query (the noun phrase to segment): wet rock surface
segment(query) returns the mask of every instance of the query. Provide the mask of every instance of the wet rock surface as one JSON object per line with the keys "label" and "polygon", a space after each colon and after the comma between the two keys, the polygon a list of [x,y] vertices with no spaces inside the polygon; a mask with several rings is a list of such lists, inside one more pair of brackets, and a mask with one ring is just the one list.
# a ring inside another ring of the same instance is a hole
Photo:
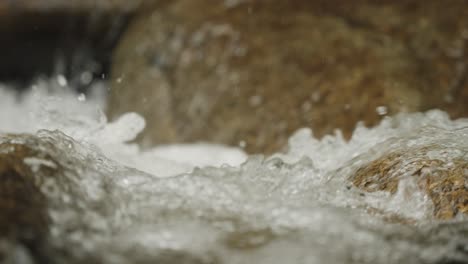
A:
{"label": "wet rock surface", "polygon": [[5,263],[79,263],[86,260],[96,263],[97,257],[88,254],[84,251],[82,242],[74,245],[72,241],[68,241],[67,246],[52,239],[57,236],[64,236],[72,234],[78,230],[83,233],[87,229],[86,225],[78,224],[79,219],[69,219],[70,225],[64,230],[58,230],[56,226],[60,222],[54,215],[58,212],[77,212],[84,210],[83,199],[77,199],[83,190],[72,177],[81,171],[76,156],[57,156],[59,150],[63,147],[47,138],[30,135],[8,135],[0,134],[0,262]]}
{"label": "wet rock surface", "polygon": [[[368,193],[370,192],[383,191],[388,192],[394,195],[398,192],[400,195],[407,196],[412,192],[418,191],[422,192],[429,197],[433,204],[433,214],[436,219],[445,220],[453,219],[457,216],[468,215],[468,160],[466,154],[442,145],[432,144],[432,145],[413,147],[404,147],[386,154],[369,163],[362,166],[354,173],[350,179],[355,186]],[[404,181],[409,182],[414,182],[417,187],[412,189],[407,186],[400,184]]]}
{"label": "wet rock surface", "polygon": [[[9,260],[15,263],[14,259],[15,251],[15,242],[24,247],[24,249],[37,258],[42,258],[49,227],[49,219],[47,211],[47,202],[45,197],[41,192],[36,181],[38,170],[35,174],[25,162],[25,159],[29,159],[39,158],[36,152],[26,146],[19,144],[2,143],[0,146],[0,252],[0,260],[5,261]],[[45,169],[53,177],[53,169]]]}
{"label": "wet rock surface", "polygon": [[[161,248],[150,252],[135,245],[113,248],[113,239],[100,239],[95,237],[105,236],[111,227],[113,215],[119,214],[119,207],[124,206],[122,199],[113,196],[105,175],[112,172],[100,166],[103,158],[96,153],[88,152],[85,157],[79,149],[81,145],[77,144],[70,138],[59,132],[42,131],[35,135],[23,134],[0,134],[0,263],[107,263],[112,259],[118,263],[161,263],[214,264],[219,262],[215,257],[208,255],[201,255],[182,250]],[[95,186],[84,185],[85,175],[95,177]],[[100,249],[92,246],[103,242],[108,245]],[[113,168],[112,173],[118,172],[120,168]],[[109,254],[104,254],[107,248]]]}
{"label": "wet rock surface", "polygon": [[[76,133],[74,139],[58,131],[41,130],[34,134],[0,135],[0,220],[7,228],[0,227],[0,256],[2,261],[13,263],[172,263],[203,264],[234,263],[406,263],[463,263],[468,256],[466,249],[468,227],[466,219],[466,150],[467,120],[450,121],[444,113],[435,111],[427,114],[402,115],[394,119],[387,119],[375,129],[359,128],[348,143],[338,137],[320,140],[299,134],[290,142],[291,152],[268,158],[254,156],[238,167],[206,167],[170,177],[159,177],[123,166],[105,157],[102,153],[109,153],[111,139],[102,136],[106,130],[111,138],[116,132],[116,124],[99,125],[88,132]],[[134,153],[134,146],[116,145],[120,155]],[[429,198],[422,200],[420,193]],[[335,158],[332,163],[326,164],[331,158]],[[161,162],[155,158],[150,162]]]}
{"label": "wet rock surface", "polygon": [[180,1],[156,3],[134,21],[121,41],[114,57],[112,86],[108,112],[114,117],[123,112],[136,111],[147,119],[148,127],[141,140],[145,145],[184,141],[211,141],[244,146],[248,152],[271,152],[282,148],[291,133],[300,127],[312,127],[317,136],[332,133],[337,127],[349,136],[357,121],[364,121],[366,125],[374,125],[384,116],[403,111],[418,111],[434,108],[446,109],[455,117],[467,114],[468,85],[466,81],[467,62],[468,6],[466,1],[452,1],[448,4],[437,1],[353,1],[297,1],[272,4],[266,1]]}

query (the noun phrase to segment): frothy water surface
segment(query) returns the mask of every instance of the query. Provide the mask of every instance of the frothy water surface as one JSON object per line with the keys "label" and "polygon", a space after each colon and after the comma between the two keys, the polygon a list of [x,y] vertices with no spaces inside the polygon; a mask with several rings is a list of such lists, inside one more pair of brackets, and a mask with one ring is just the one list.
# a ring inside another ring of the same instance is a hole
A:
{"label": "frothy water surface", "polygon": [[[430,153],[443,161],[458,157],[468,159],[468,119],[452,120],[443,112],[435,110],[426,113],[404,114],[385,119],[379,126],[369,129],[359,125],[348,143],[339,133],[317,140],[309,129],[298,130],[290,139],[288,152],[267,157],[260,155],[247,156],[241,149],[205,143],[161,146],[144,151],[131,142],[145,126],[145,121],[136,113],[128,113],[109,123],[102,112],[103,100],[95,97],[86,99],[64,92],[46,92],[46,82],[21,97],[0,87],[0,133],[30,133],[36,136],[23,135],[14,139],[16,143],[26,143],[47,152],[58,164],[32,159],[24,160],[29,166],[56,166],[64,168],[63,179],[53,180],[44,191],[50,202],[49,211],[52,221],[50,242],[54,247],[72,249],[73,258],[83,260],[90,259],[105,263],[376,263],[468,263],[468,224],[466,216],[459,215],[455,220],[444,222],[433,219],[433,202],[410,179],[402,180],[395,195],[384,192],[364,193],[351,185],[348,179],[356,168],[394,150],[436,144],[452,151]],[[411,225],[385,219],[390,214],[414,221]],[[17,258],[28,264],[29,257],[17,246]],[[12,139],[8,137],[0,137],[1,143]]]}

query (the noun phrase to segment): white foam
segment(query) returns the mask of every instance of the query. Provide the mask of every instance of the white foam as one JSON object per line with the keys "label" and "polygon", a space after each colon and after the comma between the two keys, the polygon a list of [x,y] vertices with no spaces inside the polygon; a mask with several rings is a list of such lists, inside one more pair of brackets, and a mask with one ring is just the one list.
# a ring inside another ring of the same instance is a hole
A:
{"label": "white foam", "polygon": [[[365,194],[350,185],[348,179],[355,169],[391,151],[434,144],[440,147],[427,155],[448,162],[455,158],[465,158],[468,151],[468,120],[451,121],[445,113],[436,110],[425,113],[401,114],[394,118],[387,118],[379,125],[373,128],[358,127],[348,143],[339,133],[319,139],[314,138],[310,129],[301,129],[290,138],[288,151],[268,157],[247,155],[239,148],[204,143],[166,145],[144,150],[131,142],[144,127],[144,120],[136,113],[129,113],[109,124],[102,112],[103,100],[92,96],[83,99],[66,91],[48,93],[50,83],[19,96],[0,87],[0,133],[32,133],[34,137],[19,137],[16,141],[35,145],[48,153],[58,164],[47,161],[28,158],[25,162],[34,167],[54,165],[65,170],[62,175],[66,180],[51,178],[44,184],[50,204],[49,213],[53,222],[51,229],[51,243],[59,247],[72,248],[113,263],[131,263],[143,259],[161,260],[168,250],[185,252],[205,263],[218,259],[222,263],[431,263],[443,259],[458,259],[464,257],[457,249],[459,244],[468,242],[462,234],[468,230],[465,217],[461,216],[455,233],[438,226],[432,215],[432,202],[416,185],[410,177],[400,181],[397,193],[393,196],[384,192]],[[402,217],[417,220],[419,225],[410,227],[386,222],[378,215],[367,214],[370,207],[386,213],[395,213]]]}

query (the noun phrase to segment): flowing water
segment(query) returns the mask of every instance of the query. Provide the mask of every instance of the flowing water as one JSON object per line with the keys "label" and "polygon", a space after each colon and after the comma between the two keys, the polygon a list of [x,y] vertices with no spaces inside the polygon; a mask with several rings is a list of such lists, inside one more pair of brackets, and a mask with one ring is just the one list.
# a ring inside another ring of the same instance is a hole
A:
{"label": "flowing water", "polygon": [[[350,141],[345,141],[339,132],[319,140],[314,138],[310,129],[303,129],[291,136],[288,151],[267,157],[260,155],[246,155],[241,149],[205,143],[159,146],[152,149],[143,149],[131,142],[145,126],[145,121],[136,113],[128,113],[113,122],[108,122],[102,110],[105,106],[103,93],[87,96],[73,94],[51,82],[37,83],[29,92],[20,95],[0,87],[0,133],[28,133],[36,136],[21,135],[13,140],[17,143],[26,143],[47,152],[54,162],[28,158],[24,163],[33,166],[63,167],[62,177],[42,186],[49,203],[49,214],[52,220],[49,243],[53,247],[72,251],[66,256],[79,262],[93,260],[99,263],[385,263],[468,263],[468,219],[460,214],[452,221],[436,221],[432,215],[433,204],[427,196],[416,188],[411,180],[400,181],[397,193],[393,196],[385,192],[364,193],[351,185],[348,179],[356,168],[389,152],[407,147],[434,145],[442,146],[449,151],[431,153],[434,157],[445,161],[455,157],[468,159],[468,119],[450,120],[446,113],[436,110],[425,113],[403,114],[385,120],[374,128],[357,127]],[[32,263],[32,259],[20,245],[12,246],[12,258],[15,262]],[[386,220],[385,214],[414,220],[409,224]],[[64,256],[56,256],[58,262],[70,262]],[[369,213],[369,207],[382,213]],[[12,139],[0,137],[1,143]],[[106,87],[94,87],[98,92]]]}

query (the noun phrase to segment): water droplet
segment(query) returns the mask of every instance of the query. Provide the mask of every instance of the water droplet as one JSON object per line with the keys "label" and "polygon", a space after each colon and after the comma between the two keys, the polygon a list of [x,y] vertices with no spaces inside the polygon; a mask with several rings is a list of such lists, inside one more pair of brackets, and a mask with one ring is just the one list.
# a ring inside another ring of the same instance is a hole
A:
{"label": "water droplet", "polygon": [[319,102],[321,98],[321,96],[320,91],[318,91],[314,92],[311,96],[311,97],[314,103],[315,102]]}
{"label": "water droplet", "polygon": [[304,102],[301,106],[302,111],[305,112],[309,111],[310,110],[312,106],[310,102],[306,101],[307,102]]}
{"label": "water droplet", "polygon": [[67,86],[68,83],[64,75],[58,75],[57,77],[57,81],[59,85],[63,87]]}
{"label": "water droplet", "polygon": [[260,95],[254,95],[249,98],[249,102],[251,106],[255,107],[260,105],[262,103],[263,99]]}
{"label": "water droplet", "polygon": [[80,80],[82,84],[86,85],[90,84],[92,80],[92,76],[91,72],[87,71],[85,72],[83,72],[80,76]]}
{"label": "water droplet", "polygon": [[245,148],[247,144],[246,143],[244,140],[241,140],[239,143],[239,147],[244,148]]}
{"label": "water droplet", "polygon": [[77,96],[78,101],[82,102],[86,101],[86,95],[82,93],[80,94],[79,94],[78,98]]}
{"label": "water droplet", "polygon": [[378,115],[382,116],[387,114],[388,112],[388,108],[385,106],[379,106],[376,109],[376,113],[377,111]]}

